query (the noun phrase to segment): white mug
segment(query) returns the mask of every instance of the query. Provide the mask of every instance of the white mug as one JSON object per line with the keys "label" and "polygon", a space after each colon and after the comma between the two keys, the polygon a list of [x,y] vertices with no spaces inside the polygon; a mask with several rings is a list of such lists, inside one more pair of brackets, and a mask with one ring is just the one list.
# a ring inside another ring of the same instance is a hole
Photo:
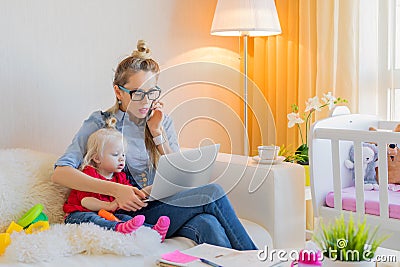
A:
{"label": "white mug", "polygon": [[280,148],[279,146],[258,146],[258,150],[259,156],[261,160],[272,160],[277,159]]}

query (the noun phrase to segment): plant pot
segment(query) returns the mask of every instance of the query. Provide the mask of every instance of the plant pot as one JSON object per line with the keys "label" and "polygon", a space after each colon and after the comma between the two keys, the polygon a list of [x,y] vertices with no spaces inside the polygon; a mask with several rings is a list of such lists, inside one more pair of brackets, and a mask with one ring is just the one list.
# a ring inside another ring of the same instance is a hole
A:
{"label": "plant pot", "polygon": [[310,186],[310,168],[309,170],[310,166],[308,165],[301,165],[304,167],[305,173],[305,186]]}
{"label": "plant pot", "polygon": [[324,257],[323,262],[323,266],[326,267],[374,267],[376,263],[372,261],[366,261],[354,262],[336,261],[332,260],[327,257]]}

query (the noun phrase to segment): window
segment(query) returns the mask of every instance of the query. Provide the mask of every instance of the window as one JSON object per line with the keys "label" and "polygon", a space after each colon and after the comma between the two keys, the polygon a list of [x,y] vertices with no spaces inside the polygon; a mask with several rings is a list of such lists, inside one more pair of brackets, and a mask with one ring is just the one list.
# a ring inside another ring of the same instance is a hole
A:
{"label": "window", "polygon": [[379,46],[379,60],[380,64],[379,77],[379,92],[387,94],[387,119],[400,121],[400,0],[387,0],[385,1],[380,1],[379,24],[380,37]]}
{"label": "window", "polygon": [[396,0],[395,9],[395,19],[392,21],[395,21],[394,28],[395,26],[395,31],[394,29],[395,35],[394,40],[395,44],[394,45],[395,49],[394,54],[395,65],[395,69],[398,70],[400,69],[400,0]]}

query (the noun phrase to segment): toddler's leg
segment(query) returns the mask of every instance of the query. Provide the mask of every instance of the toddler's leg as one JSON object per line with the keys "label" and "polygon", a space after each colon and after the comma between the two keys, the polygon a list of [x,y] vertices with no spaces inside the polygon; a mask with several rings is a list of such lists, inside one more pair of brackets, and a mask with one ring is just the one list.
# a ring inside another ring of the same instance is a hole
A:
{"label": "toddler's leg", "polygon": [[145,220],[145,216],[143,215],[137,215],[128,221],[116,224],[115,231],[127,234],[127,233],[131,233],[135,231],[141,226],[142,226]]}
{"label": "toddler's leg", "polygon": [[170,220],[169,217],[165,216],[160,216],[157,222],[152,229],[153,229],[158,232],[161,236],[162,240],[162,242],[164,241],[170,224]]}

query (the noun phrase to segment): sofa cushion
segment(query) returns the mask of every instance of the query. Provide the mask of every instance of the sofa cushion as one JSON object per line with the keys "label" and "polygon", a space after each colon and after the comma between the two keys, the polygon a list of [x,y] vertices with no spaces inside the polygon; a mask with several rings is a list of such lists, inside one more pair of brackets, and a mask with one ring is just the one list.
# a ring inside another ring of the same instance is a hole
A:
{"label": "sofa cushion", "polygon": [[4,232],[12,221],[17,222],[25,212],[35,205],[39,203],[45,207],[43,211],[48,217],[50,223],[59,223],[63,221],[64,213],[62,209],[63,204],[69,191],[68,189],[53,183],[50,179],[53,169],[53,164],[57,158],[55,155],[33,151],[26,149],[6,149],[0,151],[0,201],[1,205],[0,214],[0,232]]}

